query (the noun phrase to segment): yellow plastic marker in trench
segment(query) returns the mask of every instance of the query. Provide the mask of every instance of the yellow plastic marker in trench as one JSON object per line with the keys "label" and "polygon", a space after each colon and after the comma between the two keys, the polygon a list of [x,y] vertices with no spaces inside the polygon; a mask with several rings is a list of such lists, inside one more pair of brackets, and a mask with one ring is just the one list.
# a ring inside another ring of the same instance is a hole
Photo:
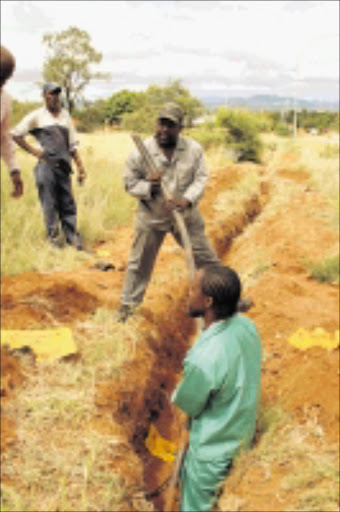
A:
{"label": "yellow plastic marker in trench", "polygon": [[177,450],[176,445],[172,442],[162,437],[159,433],[155,426],[151,424],[149,429],[148,436],[145,442],[146,447],[147,447],[151,454],[167,462],[173,462],[175,459],[175,454]]}
{"label": "yellow plastic marker in trench", "polygon": [[316,328],[313,330],[308,331],[307,329],[303,328],[299,328],[289,339],[288,337],[288,342],[298,349],[305,350],[310,348],[314,346],[318,346],[330,350],[337,348],[339,345],[339,329],[333,333],[328,333],[325,329],[321,328]]}
{"label": "yellow plastic marker in trench", "polygon": [[73,354],[77,353],[77,347],[73,339],[71,328],[62,327],[60,328],[56,328],[40,330],[1,330],[1,345],[8,345],[10,349],[21,349],[28,346],[35,354],[38,362],[49,362]]}

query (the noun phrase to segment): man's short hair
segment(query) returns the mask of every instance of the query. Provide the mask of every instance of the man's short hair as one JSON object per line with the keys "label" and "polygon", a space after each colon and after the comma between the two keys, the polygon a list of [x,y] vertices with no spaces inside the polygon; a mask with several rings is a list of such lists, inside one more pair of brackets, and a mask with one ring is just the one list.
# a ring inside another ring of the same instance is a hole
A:
{"label": "man's short hair", "polygon": [[1,79],[1,85],[3,85],[6,81],[8,79],[11,77],[14,71],[15,67],[15,59],[11,52],[4,46],[1,45],[1,76],[0,81]]}
{"label": "man's short hair", "polygon": [[241,295],[241,282],[239,276],[234,270],[227,266],[217,265],[214,265],[205,267],[201,281],[201,288],[203,295],[213,298],[213,306],[212,304],[216,319],[224,319],[233,315],[237,309],[237,305]]}

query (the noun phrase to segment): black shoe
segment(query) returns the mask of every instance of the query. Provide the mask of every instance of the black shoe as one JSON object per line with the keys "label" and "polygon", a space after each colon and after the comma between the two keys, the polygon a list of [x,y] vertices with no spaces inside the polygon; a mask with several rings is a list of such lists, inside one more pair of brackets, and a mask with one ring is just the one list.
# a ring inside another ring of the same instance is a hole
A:
{"label": "black shoe", "polygon": [[122,304],[118,309],[117,311],[118,315],[118,322],[119,322],[123,323],[127,321],[129,317],[131,317],[134,313],[136,306],[127,304]]}
{"label": "black shoe", "polygon": [[78,234],[74,236],[72,240],[66,240],[66,242],[67,244],[76,248],[76,250],[80,251],[84,250],[82,244],[81,238],[79,234]]}
{"label": "black shoe", "polygon": [[253,305],[254,307],[254,303],[251,298],[246,297],[241,299],[240,299],[237,305],[237,311],[240,312],[245,312],[249,310]]}

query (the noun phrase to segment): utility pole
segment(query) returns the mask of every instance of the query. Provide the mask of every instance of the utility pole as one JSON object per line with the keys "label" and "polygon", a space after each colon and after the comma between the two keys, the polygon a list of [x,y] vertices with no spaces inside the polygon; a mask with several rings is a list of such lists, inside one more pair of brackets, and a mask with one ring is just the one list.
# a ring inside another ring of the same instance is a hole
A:
{"label": "utility pole", "polygon": [[297,135],[297,114],[296,97],[296,93],[294,97],[293,110],[293,138],[295,139]]}

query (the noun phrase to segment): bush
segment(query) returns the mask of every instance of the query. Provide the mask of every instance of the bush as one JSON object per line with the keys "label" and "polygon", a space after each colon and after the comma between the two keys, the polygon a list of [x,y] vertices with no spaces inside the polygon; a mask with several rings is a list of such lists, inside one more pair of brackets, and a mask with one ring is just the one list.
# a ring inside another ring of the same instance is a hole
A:
{"label": "bush", "polygon": [[227,129],[227,133],[225,141],[235,152],[237,156],[237,161],[252,161],[258,163],[261,161],[261,154],[263,150],[263,145],[260,139],[259,135],[261,128],[259,123],[254,115],[247,111],[233,109],[219,108],[216,118],[218,126],[221,126]]}
{"label": "bush", "polygon": [[339,282],[339,274],[340,264],[339,255],[328,258],[320,262],[316,263],[309,262],[307,265],[311,276],[316,279],[320,282]]}
{"label": "bush", "polygon": [[102,99],[92,103],[88,103],[81,109],[75,109],[73,112],[73,116],[76,120],[76,127],[78,132],[85,133],[89,133],[93,131],[98,128],[103,126],[105,122],[105,111],[104,107],[105,103]]}
{"label": "bush", "polygon": [[215,146],[220,146],[224,145],[225,141],[225,130],[222,128],[212,126],[207,124],[208,125],[203,125],[197,128],[193,128],[188,131],[188,135],[194,139],[201,144],[204,149],[208,149]]}
{"label": "bush", "polygon": [[29,113],[36,109],[41,107],[43,103],[39,102],[20,102],[14,99],[13,99],[11,103],[11,126],[16,126],[23,118],[25,116]]}
{"label": "bush", "polygon": [[292,127],[284,123],[283,123],[280,122],[275,125],[274,130],[275,134],[281,136],[290,136],[292,133]]}
{"label": "bush", "polygon": [[155,124],[155,120],[157,117],[158,112],[158,108],[145,107],[138,110],[130,113],[126,113],[122,116],[121,127],[124,130],[130,131],[142,134],[153,133]]}

